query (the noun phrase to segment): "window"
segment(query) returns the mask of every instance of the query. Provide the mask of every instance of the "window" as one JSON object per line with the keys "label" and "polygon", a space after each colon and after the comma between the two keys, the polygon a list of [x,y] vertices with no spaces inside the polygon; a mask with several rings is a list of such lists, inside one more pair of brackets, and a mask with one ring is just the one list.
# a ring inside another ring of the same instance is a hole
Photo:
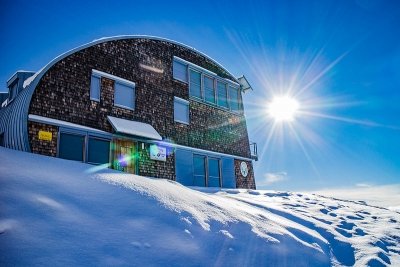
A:
{"label": "window", "polygon": [[83,162],[84,160],[84,148],[85,136],[81,135],[65,133],[60,133],[59,148],[59,157],[64,159],[80,161]]}
{"label": "window", "polygon": [[88,160],[86,160],[90,163],[101,164],[108,164],[109,162],[110,142],[109,140],[101,139],[90,136],[89,138],[88,145]]}
{"label": "window", "polygon": [[210,78],[211,77],[204,76],[204,85],[205,97],[205,101],[215,104],[215,92],[214,83],[214,79]]}
{"label": "window", "polygon": [[134,86],[119,82],[120,81],[115,81],[115,87],[114,104],[117,106],[133,110],[135,106],[135,104]]}
{"label": "window", "polygon": [[205,156],[197,155],[193,155],[193,163],[194,179],[193,184],[194,186],[198,186],[205,187],[206,184],[205,181],[206,174],[205,169],[205,161],[206,157]]}
{"label": "window", "polygon": [[188,78],[187,71],[188,73],[188,67],[187,65],[177,61],[178,60],[174,60],[173,63],[173,78],[184,82],[187,82]]}
{"label": "window", "polygon": [[239,111],[240,107],[239,96],[239,92],[238,88],[237,88],[230,86],[229,87],[229,100],[230,107],[232,111]]}
{"label": "window", "polygon": [[96,101],[100,101],[100,95],[101,81],[100,83],[101,78],[92,74],[91,78],[90,91],[90,99]]}
{"label": "window", "polygon": [[197,101],[201,101],[213,104],[223,109],[239,112],[242,108],[240,87],[235,81],[220,77],[215,73],[202,67],[186,61],[177,57],[174,57],[173,62],[173,78],[179,80],[189,83],[189,93],[190,97],[196,98]]}
{"label": "window", "polygon": [[220,180],[220,160],[215,158],[210,158],[209,156],[208,161],[208,187],[221,187]]}
{"label": "window", "polygon": [[191,70],[190,71],[190,96],[194,96],[200,98],[202,98],[201,89],[201,73]]}
{"label": "window", "polygon": [[189,102],[183,99],[176,97],[174,99],[174,121],[186,124],[189,124]]}
{"label": "window", "polygon": [[225,108],[228,108],[227,95],[227,91],[226,84],[221,82],[217,82],[218,98],[218,105]]}

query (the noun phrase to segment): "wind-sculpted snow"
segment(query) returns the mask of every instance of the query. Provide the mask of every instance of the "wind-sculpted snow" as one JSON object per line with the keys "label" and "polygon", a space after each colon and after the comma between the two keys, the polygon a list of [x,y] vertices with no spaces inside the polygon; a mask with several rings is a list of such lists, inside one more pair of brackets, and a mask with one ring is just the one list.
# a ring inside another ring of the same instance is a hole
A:
{"label": "wind-sculpted snow", "polygon": [[0,148],[0,266],[78,266],[260,266],[400,266],[400,214],[392,210],[369,206],[366,202],[340,200],[312,194],[248,190],[223,190],[200,188],[188,188],[172,181],[148,178],[122,173],[85,164],[19,152]]}

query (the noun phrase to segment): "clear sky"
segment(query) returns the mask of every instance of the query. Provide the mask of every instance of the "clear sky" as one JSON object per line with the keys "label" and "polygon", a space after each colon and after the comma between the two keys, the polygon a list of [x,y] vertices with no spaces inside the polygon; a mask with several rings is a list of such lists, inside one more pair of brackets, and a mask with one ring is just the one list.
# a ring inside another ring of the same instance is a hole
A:
{"label": "clear sky", "polygon": [[[255,163],[256,179],[259,188],[290,190],[308,190],[349,186],[362,186],[400,183],[400,2],[380,0],[252,1],[93,1],[34,1],[0,0],[0,71],[1,91],[5,91],[7,79],[18,69],[38,70],[59,54],[100,37],[129,34],[154,35],[171,39],[190,45],[215,59],[237,76],[245,74],[255,90],[245,94],[244,99],[250,139],[258,143],[259,161]],[[267,104],[274,96],[288,93],[296,97],[300,104],[300,109],[293,122],[276,123],[266,113]]]}

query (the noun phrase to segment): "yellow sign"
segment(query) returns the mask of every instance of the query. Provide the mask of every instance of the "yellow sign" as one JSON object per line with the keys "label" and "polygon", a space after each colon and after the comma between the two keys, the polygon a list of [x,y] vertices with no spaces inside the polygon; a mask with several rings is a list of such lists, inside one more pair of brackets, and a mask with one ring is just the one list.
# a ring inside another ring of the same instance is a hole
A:
{"label": "yellow sign", "polygon": [[52,139],[52,134],[51,132],[43,131],[39,131],[38,138],[39,136],[39,140],[51,141]]}

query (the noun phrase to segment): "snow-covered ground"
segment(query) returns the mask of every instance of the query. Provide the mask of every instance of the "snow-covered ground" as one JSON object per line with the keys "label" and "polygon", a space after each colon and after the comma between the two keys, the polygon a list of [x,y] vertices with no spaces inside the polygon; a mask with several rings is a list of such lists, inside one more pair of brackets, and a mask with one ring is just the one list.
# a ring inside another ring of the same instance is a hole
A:
{"label": "snow-covered ground", "polygon": [[362,201],[342,200],[306,193],[242,190],[216,190],[184,187],[172,181],[147,178],[94,167],[90,165],[0,148],[0,266],[203,266],[383,266],[387,265],[400,266],[400,213],[393,210],[371,206]]}

